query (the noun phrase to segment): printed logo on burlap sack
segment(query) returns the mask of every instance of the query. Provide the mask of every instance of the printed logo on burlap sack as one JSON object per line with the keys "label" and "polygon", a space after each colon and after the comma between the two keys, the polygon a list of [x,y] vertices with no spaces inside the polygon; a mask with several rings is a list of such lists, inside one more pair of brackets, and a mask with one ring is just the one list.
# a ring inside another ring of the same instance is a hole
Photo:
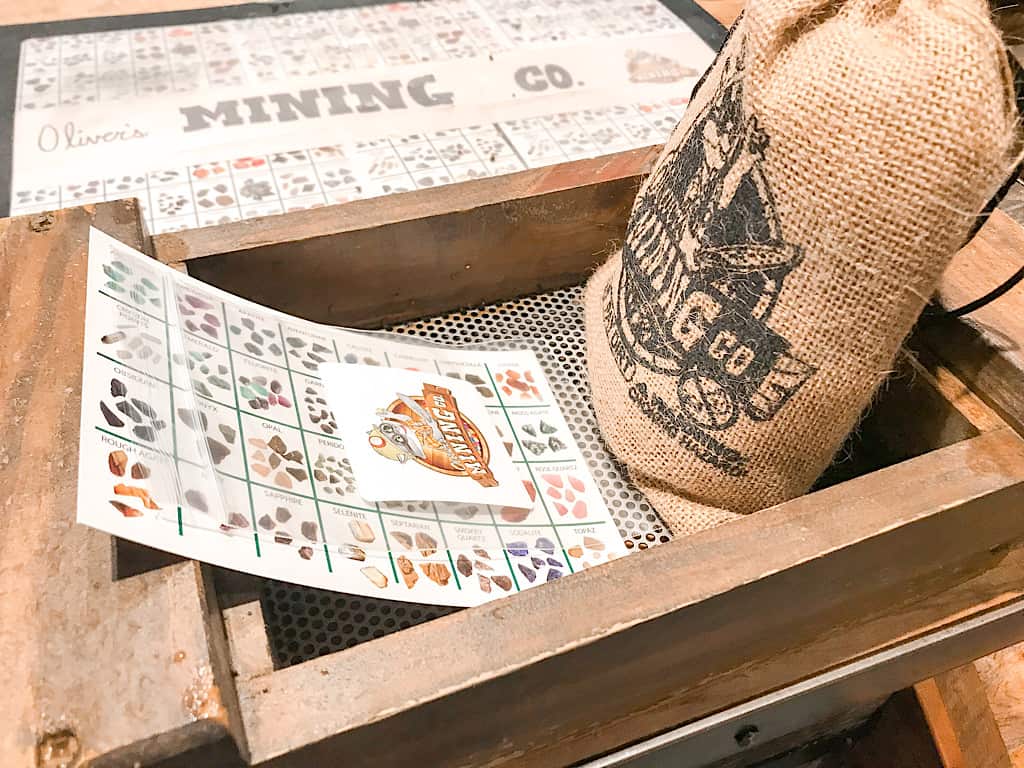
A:
{"label": "printed logo on burlap sack", "polygon": [[[769,137],[743,108],[742,49],[725,61],[717,92],[678,145],[668,153],[638,197],[629,222],[622,251],[622,270],[617,284],[609,283],[602,298],[605,328],[617,365],[630,386],[630,398],[664,431],[704,461],[735,477],[746,474],[747,457],[725,444],[723,432],[736,425],[742,414],[757,422],[770,421],[816,369],[791,354],[789,343],[768,324],[785,277],[802,261],[803,250],[785,240],[762,164]],[[651,389],[676,391],[669,402]],[[674,386],[655,386],[663,376]]]}

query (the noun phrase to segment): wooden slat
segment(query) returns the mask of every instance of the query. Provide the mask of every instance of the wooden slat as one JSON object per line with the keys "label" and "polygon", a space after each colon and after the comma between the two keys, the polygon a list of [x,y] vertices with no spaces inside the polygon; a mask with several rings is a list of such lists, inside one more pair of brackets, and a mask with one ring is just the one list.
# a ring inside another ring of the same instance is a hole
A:
{"label": "wooden slat", "polygon": [[[996,301],[976,311],[961,321],[925,321],[919,326],[917,337],[930,348],[931,353],[967,382],[982,398],[1020,431],[1024,429],[1024,287],[1019,286]],[[956,256],[944,276],[940,292],[940,302],[947,309],[956,308],[987,293],[1024,265],[1024,229],[1001,210],[996,210],[974,240]],[[977,663],[1004,740],[1009,749],[1015,768],[1024,768],[1024,644],[1000,652]]]}
{"label": "wooden slat", "polygon": [[334,324],[371,326],[524,295],[576,283],[605,258],[613,242],[620,239],[643,171],[649,167],[659,148],[651,148],[431,189],[154,237],[155,257],[166,263],[185,263],[191,275],[236,294],[292,314]]}
{"label": "wooden slat", "polygon": [[[737,522],[497,603],[459,613],[318,660],[238,682],[254,761],[278,758],[298,750],[284,764],[312,764],[345,755],[347,765],[423,763],[560,766],[779,687],[894,641],[1020,597],[1018,556],[1001,571],[1006,548],[1024,535],[1024,521],[1015,509],[1024,501],[1024,443],[1005,428],[789,503]],[[971,586],[961,591],[949,588],[962,581]]]}
{"label": "wooden slat", "polygon": [[[1008,426],[1006,422],[974,392],[969,388],[932,354],[919,348],[909,351],[905,347],[900,356],[900,360],[905,361],[910,374],[914,378],[913,395],[930,400],[938,398],[954,411],[978,433]],[[962,439],[971,436],[966,429],[955,424],[943,423],[942,430],[949,433],[948,439]],[[918,403],[908,399],[904,403],[908,411],[913,411]],[[938,406],[925,406],[924,413],[932,413]],[[930,394],[923,393],[925,389],[930,390]]]}
{"label": "wooden slat", "polygon": [[[635,192],[661,148],[656,146],[601,158],[575,161],[504,176],[201,229],[155,236],[155,257],[230,292],[309,319],[338,324],[373,326],[500,300],[576,283],[585,278],[622,236]],[[963,321],[923,320],[917,332],[941,358],[1004,415],[1024,424],[1024,391],[1012,382],[1024,369],[1024,349],[1016,340],[1024,338],[1024,291],[1018,289]],[[939,296],[944,307],[956,307],[989,291],[1024,263],[1024,231],[999,210],[995,212],[976,238],[953,260],[942,281]],[[956,360],[947,360],[948,350],[956,350]]]}
{"label": "wooden slat", "polygon": [[910,351],[903,349],[898,356],[892,373],[873,399],[868,410],[829,468],[815,484],[815,488],[823,488],[976,436],[980,433],[1006,427],[1006,423],[947,369],[925,351]]}
{"label": "wooden slat", "polygon": [[273,670],[273,665],[262,607],[260,601],[252,601],[227,608],[223,611],[233,673],[240,676],[249,677],[268,673]]}
{"label": "wooden slat", "polygon": [[[917,334],[941,360],[1006,419],[1024,432],[1024,287],[1019,286],[998,300],[976,311],[962,320],[921,321]],[[954,259],[944,276],[940,290],[940,303],[947,309],[956,308],[987,293],[1024,265],[1024,230],[1004,213],[997,209],[975,237]]]}
{"label": "wooden slat", "polygon": [[0,678],[5,713],[0,722],[0,751],[4,765],[36,765],[36,750],[63,749],[84,762],[105,757],[146,763],[241,731],[218,608],[210,600],[207,580],[197,563],[185,562],[115,582],[110,536],[75,524],[86,255],[90,223],[134,247],[146,247],[136,203],[119,201],[0,222],[0,528]]}
{"label": "wooden slat", "polygon": [[973,664],[969,664],[944,673],[915,685],[915,692],[934,740],[944,768],[1011,768],[1009,757],[987,697],[985,688]]}
{"label": "wooden slat", "polygon": [[976,668],[985,686],[988,698],[1004,741],[1012,754],[1015,768],[1024,767],[1024,643],[1003,650],[977,661]]}
{"label": "wooden slat", "polygon": [[903,349],[898,356],[893,372],[874,399],[865,418],[857,428],[864,442],[893,463],[976,436],[980,433],[1005,427],[1006,423],[951,374],[949,370],[925,353],[913,353]]}

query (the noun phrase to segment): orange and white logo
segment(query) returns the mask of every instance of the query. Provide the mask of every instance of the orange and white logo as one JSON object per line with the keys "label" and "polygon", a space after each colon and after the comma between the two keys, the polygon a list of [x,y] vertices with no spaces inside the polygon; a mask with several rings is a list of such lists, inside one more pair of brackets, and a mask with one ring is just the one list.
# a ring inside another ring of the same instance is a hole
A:
{"label": "orange and white logo", "polygon": [[368,444],[379,455],[402,464],[412,461],[431,470],[445,475],[469,477],[483,487],[495,487],[499,484],[489,467],[490,449],[480,429],[460,411],[456,399],[450,390],[424,382],[421,394],[412,396],[401,394],[385,409],[377,409],[378,422],[368,431]]}

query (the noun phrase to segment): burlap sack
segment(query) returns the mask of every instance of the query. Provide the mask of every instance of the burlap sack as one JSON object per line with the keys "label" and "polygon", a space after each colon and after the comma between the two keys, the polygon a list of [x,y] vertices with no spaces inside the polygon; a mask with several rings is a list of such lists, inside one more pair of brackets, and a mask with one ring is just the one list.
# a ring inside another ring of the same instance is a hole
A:
{"label": "burlap sack", "polygon": [[609,445],[676,535],[694,532],[803,494],[827,466],[891,367],[897,351],[978,214],[1011,170],[1018,149],[1012,81],[1002,44],[984,0],[751,0],[635,201],[623,247],[595,274],[584,293],[589,373],[600,428]]}

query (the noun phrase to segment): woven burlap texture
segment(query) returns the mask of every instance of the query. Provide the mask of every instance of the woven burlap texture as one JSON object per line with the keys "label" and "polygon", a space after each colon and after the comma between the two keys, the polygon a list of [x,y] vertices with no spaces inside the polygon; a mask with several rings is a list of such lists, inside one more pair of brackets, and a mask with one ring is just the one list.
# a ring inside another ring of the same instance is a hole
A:
{"label": "woven burlap texture", "polygon": [[[951,257],[967,237],[975,218],[1006,177],[1015,160],[1018,139],[1012,84],[1004,50],[984,0],[752,0],[639,193],[625,238],[627,271],[620,250],[590,279],[584,296],[590,382],[601,434],[675,534],[692,533],[804,494],[825,469],[878,388]],[[734,352],[733,373],[754,355],[758,361],[733,378],[722,373],[722,356]],[[758,352],[735,352],[746,341]],[[757,379],[770,368],[769,385]],[[762,206],[771,222],[758,221]]]}

